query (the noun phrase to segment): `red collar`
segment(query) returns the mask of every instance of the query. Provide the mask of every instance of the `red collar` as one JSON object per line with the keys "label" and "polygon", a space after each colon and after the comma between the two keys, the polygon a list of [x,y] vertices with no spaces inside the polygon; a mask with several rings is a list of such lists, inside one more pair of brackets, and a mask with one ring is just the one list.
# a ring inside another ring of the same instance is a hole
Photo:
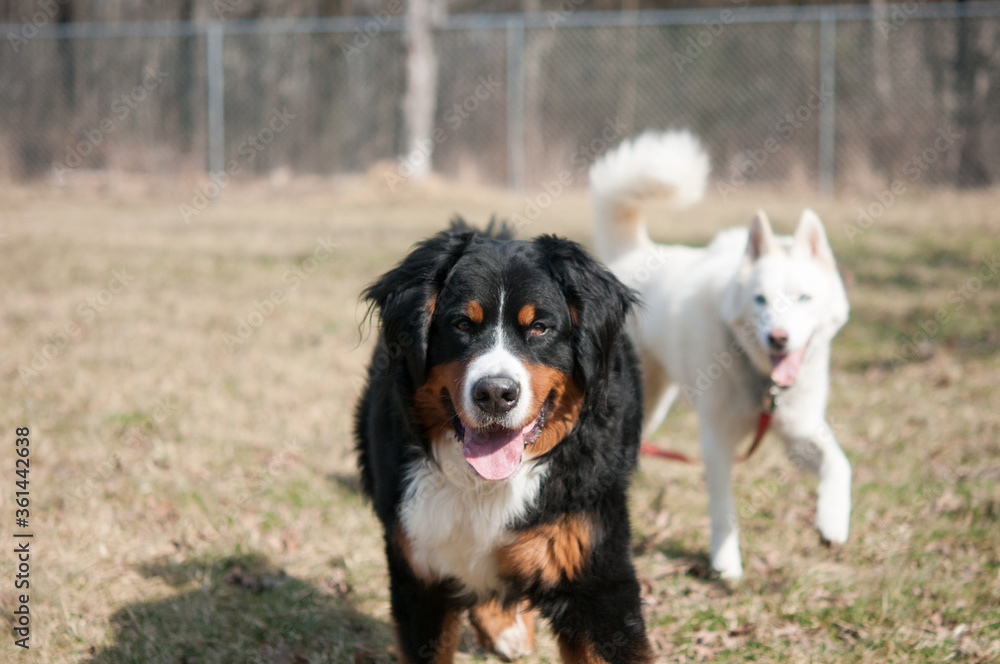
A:
{"label": "red collar", "polygon": [[737,460],[742,461],[746,461],[755,453],[771,425],[773,414],[778,405],[778,400],[780,393],[783,388],[772,381],[768,390],[763,399],[762,410],[758,417],[757,429],[753,441],[745,454]]}

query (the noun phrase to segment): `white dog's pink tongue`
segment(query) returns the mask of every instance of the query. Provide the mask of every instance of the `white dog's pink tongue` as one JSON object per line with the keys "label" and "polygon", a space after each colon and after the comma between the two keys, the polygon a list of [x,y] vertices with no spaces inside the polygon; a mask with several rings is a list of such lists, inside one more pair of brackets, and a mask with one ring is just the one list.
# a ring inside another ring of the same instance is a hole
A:
{"label": "white dog's pink tongue", "polygon": [[782,356],[771,355],[772,368],[771,379],[775,384],[783,387],[787,387],[793,385],[799,371],[806,348],[804,345],[802,348]]}
{"label": "white dog's pink tongue", "polygon": [[467,461],[482,478],[489,480],[504,480],[513,475],[520,463],[523,450],[525,445],[524,436],[534,426],[534,422],[520,430],[501,428],[488,428],[476,429],[466,425],[462,451]]}

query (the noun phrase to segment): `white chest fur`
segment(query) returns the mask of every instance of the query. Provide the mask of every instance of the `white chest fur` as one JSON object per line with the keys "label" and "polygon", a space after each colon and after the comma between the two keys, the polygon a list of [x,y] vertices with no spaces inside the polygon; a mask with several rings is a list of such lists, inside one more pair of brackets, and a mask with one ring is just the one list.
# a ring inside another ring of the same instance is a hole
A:
{"label": "white chest fur", "polygon": [[451,434],[433,446],[438,455],[438,465],[424,459],[407,468],[408,485],[400,509],[401,522],[409,540],[411,561],[420,575],[441,579],[454,576],[469,590],[483,596],[499,588],[496,559],[497,550],[513,541],[508,525],[527,512],[536,499],[540,484],[546,472],[546,466],[527,461],[507,480],[493,482],[478,477],[462,456],[460,443]]}

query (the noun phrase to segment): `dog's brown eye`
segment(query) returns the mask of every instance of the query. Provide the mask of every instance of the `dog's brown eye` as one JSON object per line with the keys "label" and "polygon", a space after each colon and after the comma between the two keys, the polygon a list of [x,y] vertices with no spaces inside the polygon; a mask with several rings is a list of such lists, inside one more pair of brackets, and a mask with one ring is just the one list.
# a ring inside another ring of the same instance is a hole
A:
{"label": "dog's brown eye", "polygon": [[548,327],[543,323],[539,322],[535,322],[530,328],[530,332],[535,335],[541,335],[547,333]]}
{"label": "dog's brown eye", "polygon": [[472,326],[471,321],[467,318],[461,318],[455,323],[455,327],[460,331],[467,332],[471,330]]}

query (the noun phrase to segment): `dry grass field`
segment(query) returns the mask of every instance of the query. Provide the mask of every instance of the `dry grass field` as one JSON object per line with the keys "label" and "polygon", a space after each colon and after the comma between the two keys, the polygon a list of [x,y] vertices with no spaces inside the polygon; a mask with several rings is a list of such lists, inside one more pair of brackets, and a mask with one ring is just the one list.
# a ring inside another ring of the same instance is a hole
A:
{"label": "dry grass field", "polygon": [[[379,178],[240,184],[185,224],[178,207],[194,196],[191,184],[81,180],[59,189],[5,186],[0,192],[0,373],[0,635],[0,662],[363,663],[394,661],[380,528],[358,491],[349,422],[374,334],[361,327],[360,290],[456,212],[476,222],[525,212],[525,196],[438,183],[388,192]],[[1000,222],[996,194],[907,193],[851,242],[847,231],[868,199],[813,202],[796,195],[741,191],[723,203],[713,191],[710,200],[652,226],[657,239],[700,243],[725,226],[745,223],[763,205],[780,232],[790,231],[803,204],[813,203],[824,220],[848,286],[853,318],[835,341],[830,419],[855,469],[852,537],[843,548],[823,548],[811,526],[816,480],[788,465],[774,441],[736,472],[746,576],[732,587],[707,575],[707,499],[700,468],[643,459],[632,493],[634,544],[652,637],[662,662],[984,662],[1000,660],[1000,317]],[[569,191],[546,208],[521,236],[555,232],[590,244],[591,216],[585,194]],[[14,646],[15,532],[31,531],[30,651]],[[15,428],[30,427],[30,528],[15,528]],[[656,441],[697,455],[695,415],[681,404],[666,421]],[[486,661],[467,632],[458,661]],[[537,661],[555,661],[552,639],[543,634]]]}

